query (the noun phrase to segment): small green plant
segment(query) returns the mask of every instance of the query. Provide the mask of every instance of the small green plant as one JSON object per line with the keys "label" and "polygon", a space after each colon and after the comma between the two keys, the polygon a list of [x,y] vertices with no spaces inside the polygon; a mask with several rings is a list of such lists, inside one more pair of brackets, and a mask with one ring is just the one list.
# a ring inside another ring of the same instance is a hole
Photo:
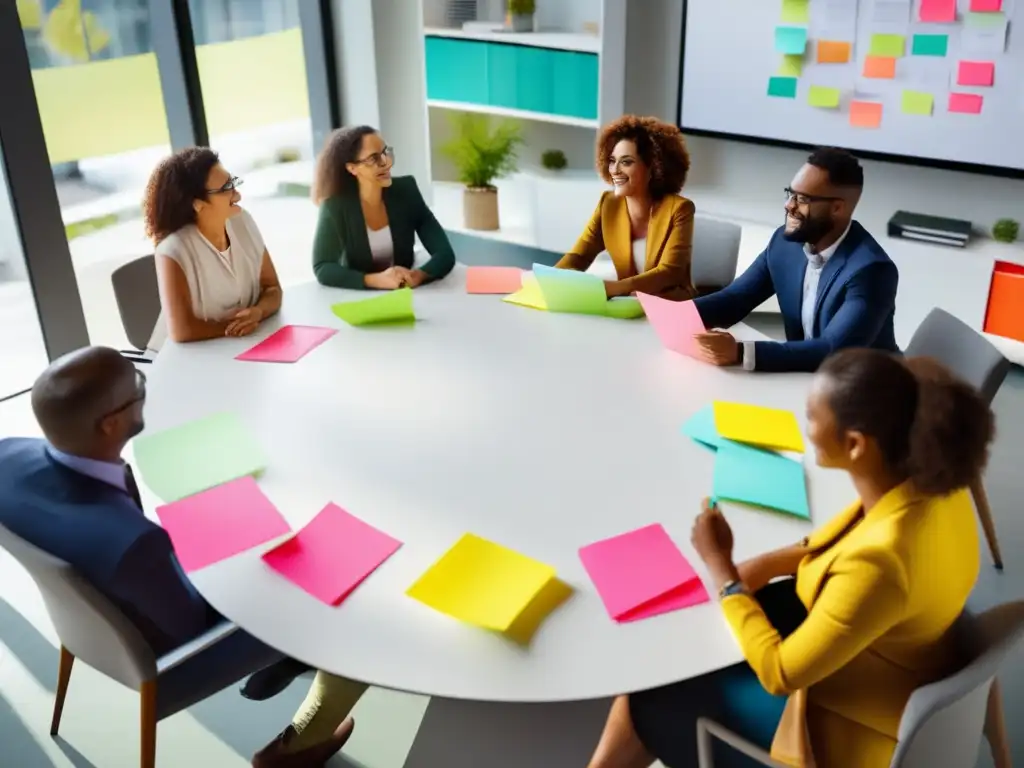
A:
{"label": "small green plant", "polygon": [[455,136],[442,146],[441,150],[455,165],[459,180],[469,188],[491,187],[493,179],[508,175],[517,170],[517,148],[523,141],[519,125],[513,121],[504,120],[492,127],[487,116],[473,113],[458,113],[451,118]]}
{"label": "small green plant", "polygon": [[531,15],[535,13],[536,7],[535,0],[508,0],[507,6],[508,12],[514,15]]}
{"label": "small green plant", "polygon": [[541,163],[544,168],[551,170],[559,170],[564,169],[567,165],[567,159],[563,151],[558,149],[551,149],[543,152],[541,158]]}
{"label": "small green plant", "polygon": [[1001,242],[1010,243],[1016,241],[1019,233],[1019,225],[1017,221],[1005,218],[997,221],[993,227],[992,234],[994,239]]}

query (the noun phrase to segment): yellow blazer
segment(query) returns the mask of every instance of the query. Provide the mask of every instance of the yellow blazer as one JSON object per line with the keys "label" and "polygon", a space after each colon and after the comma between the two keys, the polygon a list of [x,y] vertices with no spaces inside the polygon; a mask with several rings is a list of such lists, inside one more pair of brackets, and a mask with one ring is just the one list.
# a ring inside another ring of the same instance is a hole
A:
{"label": "yellow blazer", "polygon": [[692,249],[694,206],[692,201],[677,195],[669,195],[654,205],[648,227],[644,272],[637,274],[633,259],[630,221],[625,199],[606,191],[602,196],[596,209],[584,232],[571,251],[555,265],[559,268],[586,271],[602,251],[607,250],[615,266],[618,279],[629,293],[637,291],[682,301],[696,296],[690,273]]}
{"label": "yellow blazer", "polygon": [[941,498],[918,495],[908,481],[887,493],[865,517],[859,500],[808,539],[809,553],[801,562],[796,575],[796,592],[808,611],[807,620],[790,636],[782,641],[753,597],[739,594],[722,600],[724,611],[747,660],[766,690],[776,695],[791,695],[806,688],[806,731],[816,764],[824,768],[879,768],[890,765],[903,708],[914,689],[951,673],[958,658],[951,632],[947,632],[962,611],[979,573],[979,543],[972,501],[966,489]]}

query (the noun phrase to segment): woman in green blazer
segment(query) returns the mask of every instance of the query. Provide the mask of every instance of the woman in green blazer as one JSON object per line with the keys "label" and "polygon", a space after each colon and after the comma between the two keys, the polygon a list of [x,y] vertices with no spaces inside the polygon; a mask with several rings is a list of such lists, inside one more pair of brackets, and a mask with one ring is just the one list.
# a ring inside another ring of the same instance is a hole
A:
{"label": "woman in green blazer", "polygon": [[[320,284],[341,288],[391,290],[403,287],[417,287],[426,282],[443,278],[454,267],[454,253],[444,231],[426,204],[413,176],[392,178],[394,152],[371,126],[340,128],[329,136],[317,162],[313,196],[320,209],[313,250],[313,270]],[[416,234],[431,257],[421,268],[414,268],[414,244]]]}

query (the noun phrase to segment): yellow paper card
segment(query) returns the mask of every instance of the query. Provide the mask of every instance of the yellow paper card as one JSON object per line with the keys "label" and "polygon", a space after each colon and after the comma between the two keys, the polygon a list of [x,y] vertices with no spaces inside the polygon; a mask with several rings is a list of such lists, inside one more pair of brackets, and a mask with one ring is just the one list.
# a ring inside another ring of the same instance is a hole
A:
{"label": "yellow paper card", "polygon": [[568,596],[570,589],[557,579],[554,568],[522,554],[468,532],[407,590],[407,595],[441,612],[468,623],[506,634],[520,642],[526,642],[546,615]]}
{"label": "yellow paper card", "polygon": [[535,276],[531,273],[523,273],[522,280],[522,286],[520,290],[503,298],[502,300],[509,303],[530,308],[542,310],[547,310],[547,306],[540,288]]}
{"label": "yellow paper card", "polygon": [[804,442],[799,425],[794,414],[789,411],[746,404],[717,401],[713,403],[715,426],[719,434],[723,438],[758,447],[773,450],[804,451]]}

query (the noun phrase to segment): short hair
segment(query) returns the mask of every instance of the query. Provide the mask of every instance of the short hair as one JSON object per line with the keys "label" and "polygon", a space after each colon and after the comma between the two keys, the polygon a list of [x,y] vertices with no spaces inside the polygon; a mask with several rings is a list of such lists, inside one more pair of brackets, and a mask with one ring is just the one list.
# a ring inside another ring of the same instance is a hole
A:
{"label": "short hair", "polygon": [[814,150],[807,159],[807,163],[823,170],[827,173],[831,184],[838,187],[863,188],[864,182],[863,170],[857,158],[844,149],[831,147],[823,147]]}
{"label": "short hair", "polygon": [[331,197],[347,193],[355,195],[359,184],[346,168],[346,164],[355,162],[361,149],[362,141],[365,136],[379,132],[367,124],[336,129],[329,134],[317,159],[312,192],[313,201],[318,204]]}
{"label": "short hair", "polygon": [[608,168],[614,148],[619,141],[628,140],[635,142],[639,156],[650,170],[649,191],[653,199],[658,200],[670,194],[677,194],[682,188],[686,180],[690,166],[690,158],[683,135],[678,126],[663,122],[655,118],[626,115],[604,126],[598,138],[596,146],[596,164],[598,173],[606,183],[612,183]]}
{"label": "short hair", "polygon": [[157,244],[181,228],[196,222],[195,199],[208,199],[207,180],[211,169],[219,162],[219,154],[206,147],[190,147],[182,150],[162,160],[150,175],[145,191],[142,204],[146,235]]}

